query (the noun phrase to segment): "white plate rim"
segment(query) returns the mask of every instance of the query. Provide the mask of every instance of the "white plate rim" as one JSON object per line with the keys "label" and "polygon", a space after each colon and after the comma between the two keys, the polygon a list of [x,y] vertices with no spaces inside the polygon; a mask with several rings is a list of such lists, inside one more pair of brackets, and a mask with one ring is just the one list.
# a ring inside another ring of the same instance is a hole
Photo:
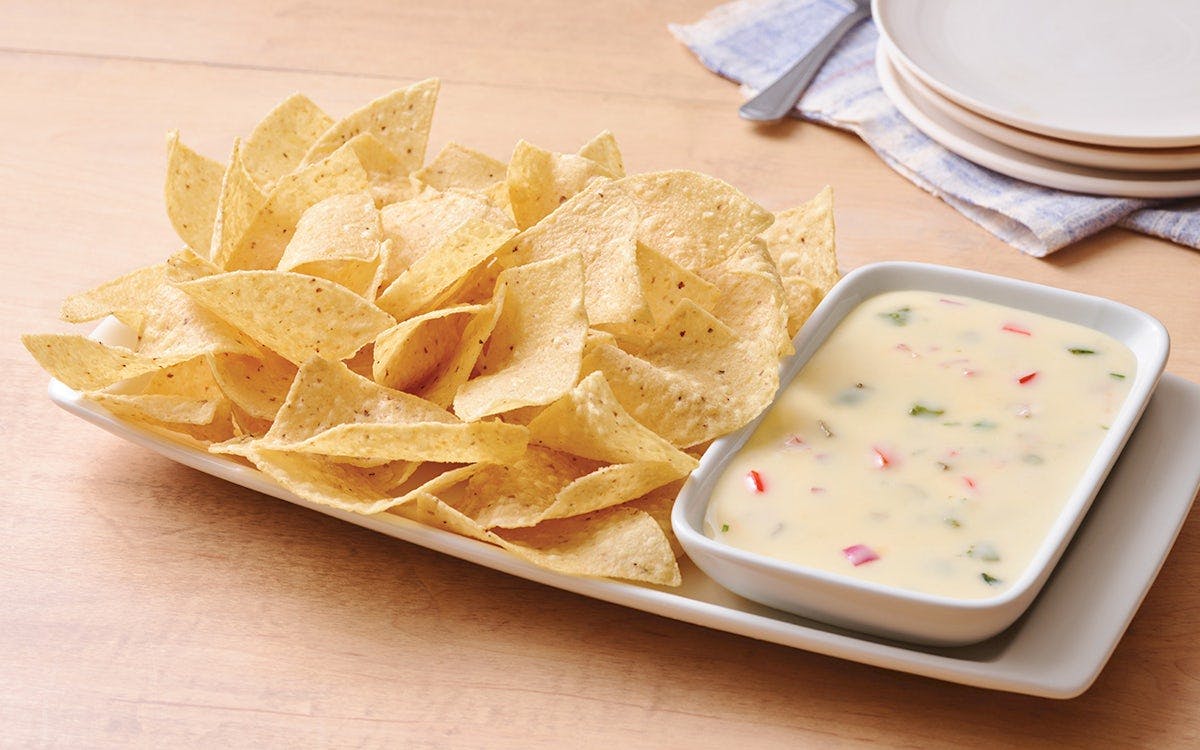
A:
{"label": "white plate rim", "polygon": [[[1159,444],[1182,445],[1200,443],[1200,386],[1167,373],[1162,380],[1138,428],[1056,572],[1025,616],[1006,632],[980,645],[950,649],[912,647],[797,618],[741,599],[718,587],[691,565],[685,565],[683,588],[674,590],[613,580],[568,576],[538,568],[493,546],[391,515],[364,516],[313,504],[296,496],[254,470],[120,420],[60,382],[51,380],[48,396],[61,408],[123,439],[215,477],[396,538],[531,581],[676,620],[846,660],[965,685],[1060,699],[1076,697],[1090,687],[1109,659],[1162,566],[1200,488],[1200,469],[1183,456],[1153,449]],[[1092,586],[1097,565],[1119,560],[1119,587]],[[109,319],[92,335],[102,341],[119,338],[121,325]],[[1104,616],[1078,618],[1078,606],[1102,607]],[[1143,481],[1142,474],[1157,477],[1151,485]],[[1080,625],[1063,634],[1067,621]]]}
{"label": "white plate rim", "polygon": [[950,100],[990,118],[1021,129],[1061,139],[1114,147],[1157,148],[1171,148],[1200,146],[1200,131],[1172,135],[1154,136],[1085,130],[1060,126],[1030,118],[989,104],[955,89],[942,81],[935,75],[918,64],[903,51],[904,47],[896,35],[896,27],[889,23],[889,10],[897,9],[894,0],[872,0],[872,16],[881,38],[887,39],[901,60],[930,87]]}
{"label": "white plate rim", "polygon": [[923,106],[909,95],[889,56],[887,46],[879,44],[876,54],[876,70],[883,90],[902,115],[920,131],[952,152],[976,164],[1008,176],[1031,183],[1065,191],[1097,195],[1149,199],[1185,198],[1200,195],[1200,171],[1173,173],[1122,173],[1071,164],[1030,154],[997,142],[950,119],[928,105]]}
{"label": "white plate rim", "polygon": [[1149,149],[1125,148],[1097,145],[1055,138],[1024,130],[984,116],[941,95],[921,79],[891,43],[881,37],[880,44],[887,44],[887,53],[895,71],[906,85],[908,95],[915,100],[927,103],[964,127],[1007,146],[1050,159],[1098,169],[1139,172],[1156,171],[1167,173],[1200,169],[1200,147]]}

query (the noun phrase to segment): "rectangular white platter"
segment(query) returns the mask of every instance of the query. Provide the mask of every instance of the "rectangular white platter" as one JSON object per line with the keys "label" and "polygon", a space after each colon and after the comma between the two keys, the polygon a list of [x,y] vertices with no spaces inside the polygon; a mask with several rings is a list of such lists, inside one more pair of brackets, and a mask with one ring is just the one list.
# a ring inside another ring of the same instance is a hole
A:
{"label": "rectangular white platter", "polygon": [[800,618],[747,601],[725,590],[687,562],[683,564],[683,586],[669,589],[612,580],[568,576],[537,568],[496,547],[388,514],[364,516],[316,505],[299,498],[252,469],[184,445],[122,421],[56,380],[48,390],[53,401],[64,409],[124,439],[203,472],[340,519],[415,544],[520,577],[582,595],[714,629],[875,666],[973,686],[1055,698],[1071,698],[1086,690],[1104,667],[1155,578],[1189,512],[1200,485],[1200,467],[1189,447],[1200,444],[1200,386],[1168,374],[1163,377],[1140,423],[1054,575],[1028,612],[1009,629],[986,642],[958,648],[925,648],[884,640]]}

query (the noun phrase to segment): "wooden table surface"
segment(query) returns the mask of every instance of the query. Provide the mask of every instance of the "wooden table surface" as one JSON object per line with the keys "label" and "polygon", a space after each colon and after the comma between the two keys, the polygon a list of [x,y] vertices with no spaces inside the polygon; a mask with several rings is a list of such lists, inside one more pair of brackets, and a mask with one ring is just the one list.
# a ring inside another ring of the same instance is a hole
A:
{"label": "wooden table surface", "polygon": [[1200,522],[1188,523],[1133,623],[1094,687],[1077,700],[1056,701],[970,688],[882,670],[717,632],[567,594],[433,553],[213,479],[117,439],[56,409],[45,396],[46,378],[16,341],[21,332],[71,330],[56,318],[61,298],[178,249],[161,202],[165,132],[178,127],[191,145],[218,159],[278,100],[302,90],[334,114],[345,112],[394,87],[433,75],[444,80],[430,151],[454,138],[502,158],[519,138],[565,152],[605,127],[616,132],[631,172],[686,167],[722,177],[773,210],[798,204],[829,182],[836,190],[839,255],[843,271],[883,259],[916,259],[993,272],[1111,297],[1157,315],[1174,339],[1168,371],[1200,382],[1200,252],[1115,229],[1041,260],[1024,257],[893,172],[853,136],[797,121],[762,130],[737,119],[738,88],[705,71],[667,32],[666,24],[699,18],[712,1],[576,3],[486,0],[215,3],[23,2],[3,0],[0,27],[0,355],[7,383],[2,390],[0,551],[0,745],[22,746],[785,747],[873,744],[907,746],[1195,747],[1200,737]]}

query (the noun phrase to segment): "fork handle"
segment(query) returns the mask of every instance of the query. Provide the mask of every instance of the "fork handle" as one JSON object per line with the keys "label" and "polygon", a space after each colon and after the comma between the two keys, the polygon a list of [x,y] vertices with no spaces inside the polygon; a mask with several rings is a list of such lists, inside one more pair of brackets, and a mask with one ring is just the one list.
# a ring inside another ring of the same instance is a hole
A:
{"label": "fork handle", "polygon": [[786,72],[770,85],[739,108],[739,114],[744,119],[761,122],[772,122],[780,120],[793,109],[836,45],[847,32],[870,14],[870,8],[861,8],[846,16],[826,34],[814,48],[802,57]]}

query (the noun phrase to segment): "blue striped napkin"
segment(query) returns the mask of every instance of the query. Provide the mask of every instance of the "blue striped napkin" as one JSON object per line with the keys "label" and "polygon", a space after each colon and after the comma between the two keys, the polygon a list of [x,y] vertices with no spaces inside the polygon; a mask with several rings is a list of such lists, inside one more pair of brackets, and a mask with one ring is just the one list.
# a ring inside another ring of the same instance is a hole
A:
{"label": "blue striped napkin", "polygon": [[[921,133],[898,112],[881,88],[875,71],[874,58],[878,34],[873,24],[866,21],[845,37],[799,103],[799,114],[806,119],[857,133],[893,169],[1008,243],[1032,256],[1041,257],[1114,224],[1200,250],[1200,199],[1170,202],[1091,196],[1042,187],[1001,175],[953,154]],[[697,23],[671,26],[671,31],[711,70],[755,90],[765,87],[808,50],[848,11],[838,0],[741,0],[717,7]]]}

